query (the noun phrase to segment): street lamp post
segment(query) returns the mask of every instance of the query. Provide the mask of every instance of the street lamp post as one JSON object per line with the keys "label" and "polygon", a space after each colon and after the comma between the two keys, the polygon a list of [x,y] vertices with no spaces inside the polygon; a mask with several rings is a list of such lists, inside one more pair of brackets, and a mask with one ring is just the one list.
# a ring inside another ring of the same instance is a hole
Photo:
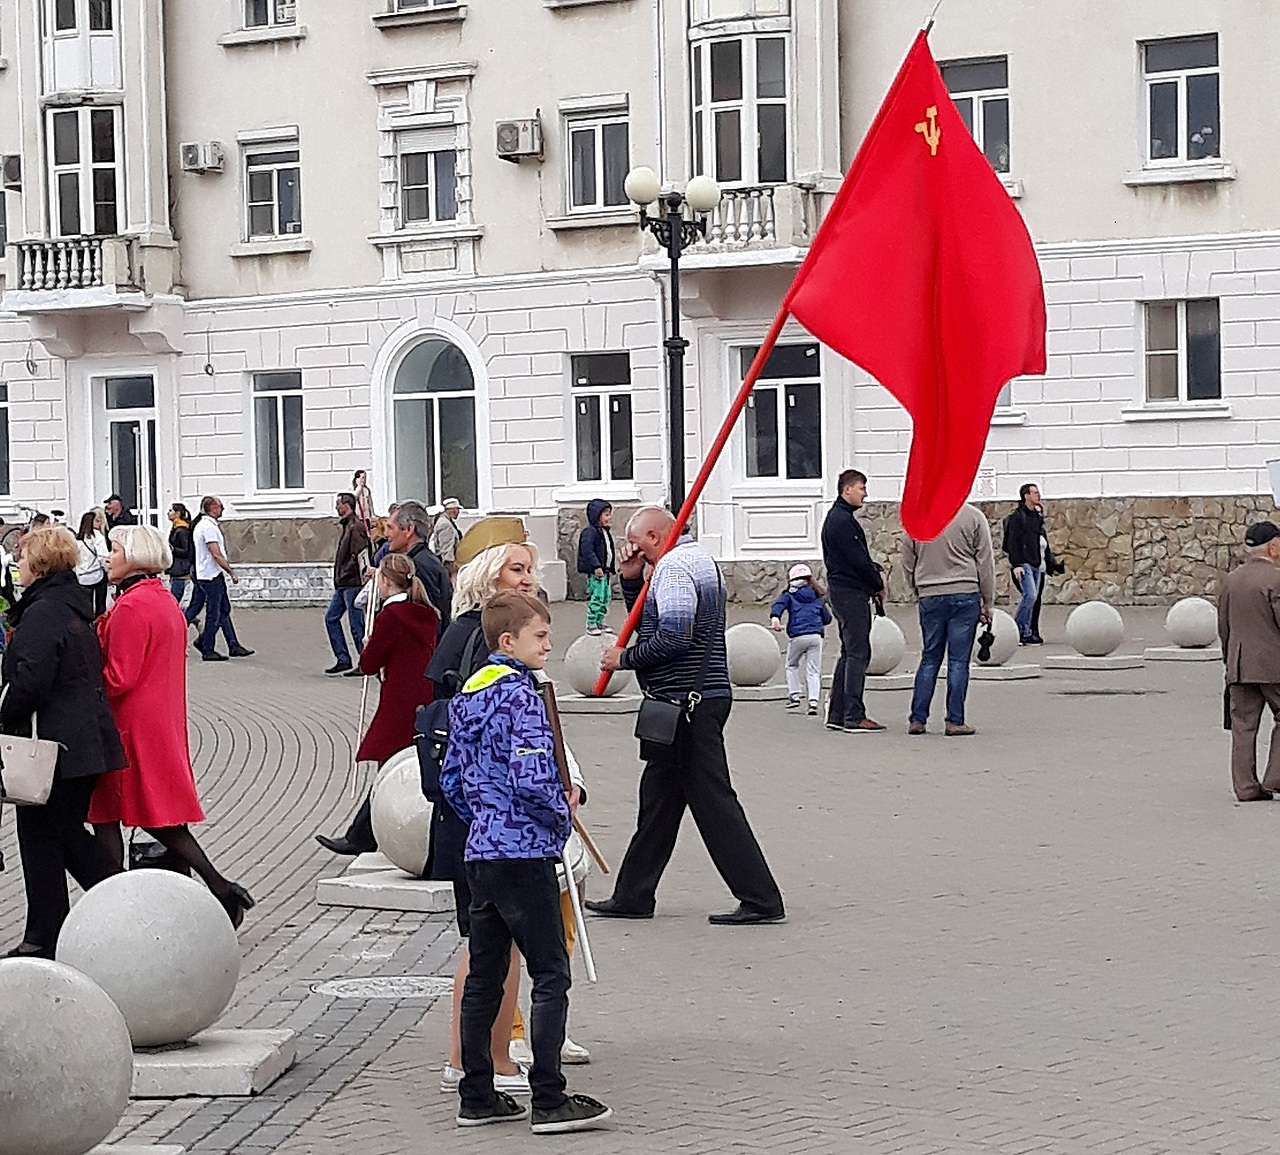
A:
{"label": "street lamp post", "polygon": [[[671,511],[677,513],[685,501],[684,356],[689,343],[681,334],[679,279],[679,259],[684,250],[707,234],[706,214],[720,202],[720,190],[715,181],[705,176],[693,177],[683,193],[675,189],[662,195],[657,175],[646,166],[631,170],[623,187],[629,199],[639,207],[639,227],[649,230],[666,251],[670,264],[670,332],[664,341],[668,370],[668,426]],[[661,208],[656,215],[649,212],[648,205],[660,200]],[[694,212],[692,220],[684,214],[686,205]]]}

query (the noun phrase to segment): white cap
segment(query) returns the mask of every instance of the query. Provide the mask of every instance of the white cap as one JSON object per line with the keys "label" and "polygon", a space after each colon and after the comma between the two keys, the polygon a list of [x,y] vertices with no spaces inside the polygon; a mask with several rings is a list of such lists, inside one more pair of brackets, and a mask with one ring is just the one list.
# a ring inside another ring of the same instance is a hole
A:
{"label": "white cap", "polygon": [[452,508],[461,509],[461,503],[458,498],[450,497],[444,500],[442,508],[446,510]]}
{"label": "white cap", "polygon": [[812,578],[812,569],[805,563],[799,563],[790,568],[788,576],[790,581]]}

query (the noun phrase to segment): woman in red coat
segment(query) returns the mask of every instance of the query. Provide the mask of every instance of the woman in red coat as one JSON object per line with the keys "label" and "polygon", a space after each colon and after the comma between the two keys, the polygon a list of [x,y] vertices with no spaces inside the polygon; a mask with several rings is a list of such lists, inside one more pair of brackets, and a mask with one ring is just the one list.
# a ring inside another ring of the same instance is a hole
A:
{"label": "woman in red coat", "polygon": [[205,819],[197,794],[188,743],[186,679],[187,629],[184,615],[158,575],[172,564],[170,548],[158,530],[145,526],[118,526],[110,532],[109,581],[117,586],[118,596],[110,610],[98,620],[98,634],[103,656],[106,693],[129,762],[124,769],[102,776],[94,792],[88,818],[121,865],[124,852],[120,824],[143,829],[200,876],[237,926],[255,902],[243,887],[226,879],[212,865],[188,827]]}
{"label": "woman in red coat", "polygon": [[359,668],[366,675],[380,674],[382,681],[378,707],[357,753],[357,759],[382,762],[414,744],[414,724],[417,707],[432,702],[432,683],[423,673],[435,652],[440,617],[430,602],[408,556],[390,553],[379,566],[377,579],[381,605],[376,614],[373,630],[361,654]]}

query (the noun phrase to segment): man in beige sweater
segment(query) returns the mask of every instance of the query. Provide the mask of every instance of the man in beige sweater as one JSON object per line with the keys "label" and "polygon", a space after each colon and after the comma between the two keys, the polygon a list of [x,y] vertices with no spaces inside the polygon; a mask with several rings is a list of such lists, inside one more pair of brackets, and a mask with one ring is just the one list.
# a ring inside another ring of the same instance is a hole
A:
{"label": "man in beige sweater", "polygon": [[945,651],[948,667],[945,734],[949,736],[973,735],[976,731],[964,721],[971,655],[979,622],[991,622],[995,595],[995,568],[991,532],[986,518],[975,506],[965,504],[937,538],[926,543],[905,537],[901,559],[909,582],[917,595],[924,649],[916,675],[908,731],[912,735],[926,734],[928,715]]}

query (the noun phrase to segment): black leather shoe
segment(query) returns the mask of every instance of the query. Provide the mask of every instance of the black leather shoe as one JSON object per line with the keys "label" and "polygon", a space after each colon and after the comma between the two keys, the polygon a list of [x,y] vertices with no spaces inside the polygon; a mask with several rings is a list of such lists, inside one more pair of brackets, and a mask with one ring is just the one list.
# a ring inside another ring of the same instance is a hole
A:
{"label": "black leather shoe", "polygon": [[238,646],[229,651],[232,658],[241,658],[251,656],[256,652],[253,650],[242,646]]}
{"label": "black leather shoe", "polygon": [[320,845],[333,853],[344,856],[357,856],[364,853],[372,852],[377,847],[367,847],[354,844],[345,836],[333,838],[322,835],[316,835],[315,838]]}
{"label": "black leather shoe", "polygon": [[336,662],[334,665],[324,670],[325,675],[330,676],[339,676],[349,672],[352,668],[351,663]]}
{"label": "black leather shoe", "polygon": [[777,924],[786,921],[785,911],[781,908],[771,912],[760,911],[740,903],[734,910],[726,913],[708,915],[708,922],[714,925],[730,925]]}
{"label": "black leather shoe", "polygon": [[357,665],[348,670],[341,676],[353,678],[358,677],[364,677],[365,675],[363,671]]}
{"label": "black leather shoe", "polygon": [[593,913],[605,917],[636,920],[648,920],[653,918],[653,912],[642,912],[628,909],[617,904],[613,898],[595,901],[589,900],[584,903],[585,907]]}
{"label": "black leather shoe", "polygon": [[215,650],[207,652],[201,651],[203,661],[228,661],[229,657]]}

